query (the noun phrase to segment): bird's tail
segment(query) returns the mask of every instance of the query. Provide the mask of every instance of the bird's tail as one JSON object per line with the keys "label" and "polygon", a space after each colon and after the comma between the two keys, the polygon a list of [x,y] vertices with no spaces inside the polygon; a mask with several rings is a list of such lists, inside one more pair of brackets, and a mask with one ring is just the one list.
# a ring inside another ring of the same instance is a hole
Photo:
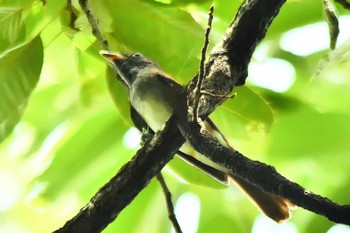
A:
{"label": "bird's tail", "polygon": [[279,223],[281,223],[290,218],[291,214],[290,211],[296,206],[287,200],[273,194],[265,192],[257,187],[251,184],[240,178],[230,174],[228,174],[229,179],[238,186],[240,190],[246,194],[252,203],[258,207],[263,213],[272,219]]}
{"label": "bird's tail", "polygon": [[277,222],[281,223],[290,218],[290,211],[296,206],[287,200],[273,194],[265,192],[257,187],[238,177],[230,174],[227,174],[222,171],[216,169],[203,163],[191,156],[179,151],[177,155],[188,163],[198,168],[224,185],[228,185],[229,181],[233,182],[243,193],[245,193],[252,203],[256,206],[266,215]]}

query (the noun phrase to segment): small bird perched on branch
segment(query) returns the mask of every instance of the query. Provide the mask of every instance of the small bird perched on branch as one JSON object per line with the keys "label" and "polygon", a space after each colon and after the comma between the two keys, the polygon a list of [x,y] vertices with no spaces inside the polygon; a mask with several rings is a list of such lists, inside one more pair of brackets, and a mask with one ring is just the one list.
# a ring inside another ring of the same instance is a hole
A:
{"label": "small bird perched on branch", "polygon": [[[110,64],[116,68],[121,78],[125,83],[128,88],[131,108],[131,117],[136,127],[140,130],[148,126],[154,132],[158,131],[174,112],[178,106],[180,98],[184,98],[185,88],[168,75],[164,73],[158,65],[138,53],[123,55],[106,51],[99,52]],[[228,173],[220,165],[215,163],[193,149],[188,141],[180,149],[177,154],[181,158],[187,162],[203,171],[220,182],[226,185],[231,181],[237,185],[260,210],[275,221],[280,223],[290,218],[290,210],[293,205],[287,200],[273,194],[265,192],[253,185],[238,177]],[[230,147],[224,136],[218,129],[212,121],[208,118],[204,123],[205,130],[213,135],[225,146]]]}

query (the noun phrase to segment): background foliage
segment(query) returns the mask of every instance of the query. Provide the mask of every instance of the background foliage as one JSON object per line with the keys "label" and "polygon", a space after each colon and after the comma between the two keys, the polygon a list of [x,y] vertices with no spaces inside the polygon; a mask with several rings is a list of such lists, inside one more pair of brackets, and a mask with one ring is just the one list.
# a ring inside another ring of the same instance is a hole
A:
{"label": "background foliage", "polygon": [[[89,199],[136,152],[138,140],[129,118],[126,92],[110,72],[98,53],[100,47],[91,34],[87,20],[76,1],[50,0],[0,0],[0,232],[49,232],[61,226],[81,208]],[[232,145],[249,157],[274,165],[282,174],[306,188],[340,203],[350,203],[350,157],[350,91],[348,40],[342,39],[337,49],[331,52],[327,47],[329,42],[325,23],[319,24],[321,33],[308,35],[314,23],[323,22],[321,1],[291,1],[286,3],[253,57],[247,85],[236,89],[238,96],[217,109],[212,118],[228,137]],[[198,0],[187,1],[181,0],[140,0],[94,1],[90,3],[113,50],[124,52],[138,51],[158,62],[164,70],[185,85],[198,70],[199,57],[210,1]],[[283,225],[277,225],[264,218],[235,188],[226,188],[175,158],[164,172],[172,192],[180,222],[186,232],[349,232],[349,228],[340,226],[330,229],[334,224],[319,216],[301,209],[294,211],[292,220]],[[148,186],[105,232],[170,232],[171,228],[160,188],[155,181]],[[215,18],[211,35],[211,46],[218,42],[242,2],[216,0]],[[290,30],[310,25],[291,40]],[[296,50],[312,48],[321,41],[326,41],[319,47],[306,54]],[[341,37],[346,37],[347,30],[341,30]],[[338,5],[341,16],[347,13]],[[345,16],[341,24],[350,22]],[[294,45],[297,49],[288,49]]]}

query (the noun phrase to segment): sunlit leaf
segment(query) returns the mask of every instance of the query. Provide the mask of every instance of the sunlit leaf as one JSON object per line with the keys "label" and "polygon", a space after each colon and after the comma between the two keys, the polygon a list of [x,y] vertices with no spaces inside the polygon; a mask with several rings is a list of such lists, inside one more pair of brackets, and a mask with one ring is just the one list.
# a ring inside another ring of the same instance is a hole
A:
{"label": "sunlit leaf", "polygon": [[65,0],[60,0],[56,1],[49,1],[45,4],[40,1],[6,1],[0,8],[0,26],[2,29],[0,33],[0,57],[5,55],[12,50],[24,45],[32,40],[53,20],[58,17],[65,4]]}
{"label": "sunlit leaf", "polygon": [[212,114],[213,116],[211,117],[217,125],[219,129],[222,129],[226,137],[235,139],[242,138],[249,136],[249,132],[259,132],[264,134],[269,131],[274,119],[272,109],[268,102],[249,88],[245,86],[234,89],[234,92],[238,94],[232,99],[228,99],[223,105],[218,107],[216,111]]}
{"label": "sunlit leaf", "polygon": [[123,86],[120,80],[118,80],[117,75],[114,70],[108,68],[106,78],[107,76],[107,83],[110,95],[119,113],[125,122],[129,122],[127,123],[131,125],[132,123],[130,116],[130,105],[128,100],[128,96],[127,87]]}
{"label": "sunlit leaf", "polygon": [[26,107],[30,95],[39,80],[43,59],[43,47],[40,38],[37,38],[27,45],[11,52],[0,60],[0,92],[1,96],[0,101],[0,143],[9,134],[20,119]]}
{"label": "sunlit leaf", "polygon": [[85,105],[91,104],[94,97],[98,96],[98,92],[105,92],[106,90],[104,87],[105,79],[101,78],[104,74],[104,61],[96,59],[96,56],[92,56],[85,50],[84,52],[78,49],[76,51],[76,66],[81,78],[81,88],[80,95],[82,103],[87,104]]}
{"label": "sunlit leaf", "polygon": [[285,156],[289,157],[308,156],[326,156],[339,154],[343,154],[350,151],[350,143],[349,145],[350,134],[349,115],[333,113],[319,113],[309,108],[304,108],[293,114],[292,113],[288,114],[279,120],[273,127],[271,131],[271,138],[273,139],[269,147],[268,154],[271,156]]}
{"label": "sunlit leaf", "polygon": [[[55,150],[56,155],[51,164],[41,177],[40,180],[48,182],[48,186],[46,194],[50,196],[54,196],[65,191],[67,187],[74,187],[75,190],[88,185],[90,182],[106,172],[107,168],[118,167],[116,163],[124,162],[127,155],[126,151],[121,144],[121,139],[126,129],[121,127],[122,125],[120,121],[113,112],[107,111],[101,112],[87,119],[77,126],[72,129],[70,133],[63,139],[64,143]],[[116,159],[107,158],[111,161],[106,164],[104,157],[104,153],[112,148],[116,149],[111,155]],[[98,170],[101,165],[103,171]],[[65,173],[61,173],[64,166]],[[101,174],[96,176],[95,172]],[[113,168],[112,172],[117,171]]]}
{"label": "sunlit leaf", "polygon": [[23,23],[22,18],[23,8],[19,7],[0,7],[0,29],[1,27],[0,36],[0,50],[1,52],[10,45],[14,44],[22,39],[25,35],[25,27]]}
{"label": "sunlit leaf", "polygon": [[[188,80],[194,76],[198,70],[198,56],[202,44],[204,31],[193,19],[190,14],[177,8],[156,8],[148,3],[133,0],[131,1],[106,1],[104,5],[105,10],[100,13],[97,8],[96,14],[103,19],[106,10],[112,16],[113,20],[112,28],[114,33],[107,35],[111,46],[112,50],[118,50],[121,52],[140,52],[158,62],[164,70],[170,73],[178,80]],[[142,51],[136,49],[142,47]]]}

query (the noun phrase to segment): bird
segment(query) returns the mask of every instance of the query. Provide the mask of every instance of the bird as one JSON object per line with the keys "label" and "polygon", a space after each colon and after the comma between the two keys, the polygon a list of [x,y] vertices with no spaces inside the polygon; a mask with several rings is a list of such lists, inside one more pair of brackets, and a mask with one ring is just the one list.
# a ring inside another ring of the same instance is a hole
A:
{"label": "bird", "polygon": [[[157,132],[171,116],[178,106],[180,100],[183,96],[185,92],[185,87],[163,71],[160,66],[151,60],[139,53],[124,54],[102,50],[100,53],[107,61],[118,73],[128,90],[131,118],[135,126],[141,131],[149,127],[152,132]],[[271,193],[268,193],[262,190],[239,177],[229,173],[218,164],[210,160],[192,148],[189,142],[185,142],[177,153],[179,157],[191,165],[198,168],[222,184],[227,185],[234,183],[248,198],[251,202],[267,216],[280,224],[291,217],[290,209],[291,211],[295,206],[288,200]],[[210,118],[207,118],[204,123],[205,130],[213,135],[225,146],[230,147],[229,143]]]}

